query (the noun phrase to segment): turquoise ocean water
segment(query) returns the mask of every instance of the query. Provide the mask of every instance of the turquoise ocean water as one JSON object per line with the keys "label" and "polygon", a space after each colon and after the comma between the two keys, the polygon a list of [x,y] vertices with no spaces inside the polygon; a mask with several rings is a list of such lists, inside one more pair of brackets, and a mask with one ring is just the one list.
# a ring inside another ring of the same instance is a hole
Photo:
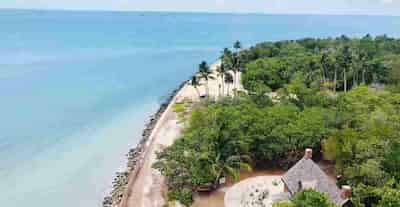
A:
{"label": "turquoise ocean water", "polygon": [[289,15],[247,15],[133,12],[85,12],[0,10],[0,205],[10,207],[91,207],[100,206],[103,197],[109,190],[114,173],[125,166],[125,153],[139,141],[146,119],[155,111],[165,95],[196,71],[196,65],[203,59],[211,62],[217,58],[222,48],[230,46],[235,40],[241,40],[246,47],[263,40],[277,40],[307,37],[324,37],[341,35],[358,36],[368,33],[373,35],[385,33],[396,37],[400,37],[400,17]]}

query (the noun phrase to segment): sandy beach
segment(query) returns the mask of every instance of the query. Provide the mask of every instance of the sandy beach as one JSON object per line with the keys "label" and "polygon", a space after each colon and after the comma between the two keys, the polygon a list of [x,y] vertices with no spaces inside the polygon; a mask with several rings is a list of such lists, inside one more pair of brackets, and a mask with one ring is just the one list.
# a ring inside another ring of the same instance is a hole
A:
{"label": "sandy beach", "polygon": [[[138,167],[129,175],[129,182],[119,207],[159,207],[164,205],[165,203],[164,195],[166,188],[165,182],[163,176],[156,170],[152,168],[152,164],[156,161],[156,152],[157,152],[170,145],[178,138],[183,128],[182,124],[178,122],[178,116],[173,110],[172,106],[176,103],[180,103],[184,100],[199,101],[198,95],[194,87],[190,85],[189,80],[176,94],[170,102],[168,106],[156,124],[149,137],[145,145],[145,150],[140,157]],[[219,87],[221,80],[217,77],[216,70],[220,63],[220,61],[218,61],[211,65],[210,68],[213,72],[214,79],[208,81],[209,89],[211,97],[219,97]],[[205,94],[205,81],[201,81],[201,85],[199,88],[200,94]],[[233,84],[229,89],[232,95]],[[225,86],[225,94],[227,93],[228,87]],[[240,90],[241,86],[238,87]]]}

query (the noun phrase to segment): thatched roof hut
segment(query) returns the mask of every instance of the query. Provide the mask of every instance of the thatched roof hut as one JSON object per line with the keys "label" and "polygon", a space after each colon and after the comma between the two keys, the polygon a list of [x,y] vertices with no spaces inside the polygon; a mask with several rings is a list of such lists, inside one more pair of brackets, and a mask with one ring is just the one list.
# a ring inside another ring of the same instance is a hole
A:
{"label": "thatched roof hut", "polygon": [[339,189],[336,185],[320,168],[312,159],[312,150],[307,148],[304,157],[300,160],[291,168],[283,175],[282,180],[285,185],[285,191],[289,192],[292,195],[301,190],[304,189],[310,188],[320,192],[326,193],[330,198],[333,203],[339,206],[351,206],[351,201],[350,203],[349,197],[351,194],[351,188],[348,186],[342,186],[342,189]]}

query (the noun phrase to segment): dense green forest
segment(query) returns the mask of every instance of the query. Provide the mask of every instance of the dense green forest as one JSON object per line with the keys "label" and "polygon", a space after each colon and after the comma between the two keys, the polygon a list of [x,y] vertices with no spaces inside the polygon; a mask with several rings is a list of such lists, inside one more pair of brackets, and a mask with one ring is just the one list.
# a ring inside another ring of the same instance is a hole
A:
{"label": "dense green forest", "polygon": [[[244,50],[240,50],[240,44],[236,42],[234,52],[226,48],[221,55],[222,64],[219,70],[219,77],[232,84],[232,75],[226,71],[234,71],[234,80],[238,71],[242,72],[242,83],[247,92],[237,91],[234,96],[226,96],[217,100],[207,99],[188,108],[190,111],[185,120],[186,127],[181,138],[177,139],[175,143],[158,154],[158,162],[153,166],[168,178],[169,198],[178,200],[187,205],[191,205],[193,192],[205,186],[216,186],[220,177],[229,176],[234,179],[238,178],[240,171],[255,168],[265,168],[278,167],[287,169],[302,157],[304,148],[311,147],[317,154],[315,160],[325,159],[334,164],[337,174],[342,176],[337,185],[347,184],[353,187],[352,201],[355,206],[376,207],[400,207],[400,40],[383,36],[372,37],[367,35],[361,38],[350,38],[343,36],[338,38],[318,39],[310,38],[292,41],[266,42]],[[200,74],[206,70],[203,64]],[[297,199],[307,196],[298,194]]]}

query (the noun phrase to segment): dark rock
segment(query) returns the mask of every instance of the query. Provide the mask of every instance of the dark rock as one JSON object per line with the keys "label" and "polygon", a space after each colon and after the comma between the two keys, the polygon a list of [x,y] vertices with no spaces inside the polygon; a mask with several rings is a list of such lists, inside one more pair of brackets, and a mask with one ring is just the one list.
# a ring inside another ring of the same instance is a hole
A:
{"label": "dark rock", "polygon": [[167,108],[169,104],[178,91],[185,85],[187,81],[182,82],[179,87],[179,88],[174,90],[168,96],[161,104],[157,112],[149,117],[149,121],[145,124],[145,128],[142,133],[142,138],[137,146],[137,147],[130,149],[126,156],[127,156],[127,167],[126,171],[121,172],[117,172],[112,182],[112,189],[109,196],[104,197],[103,203],[102,207],[111,207],[116,206],[120,203],[122,199],[127,185],[129,181],[129,177],[130,173],[138,167],[137,164],[141,155],[145,150],[145,144],[149,137],[157,122]]}

